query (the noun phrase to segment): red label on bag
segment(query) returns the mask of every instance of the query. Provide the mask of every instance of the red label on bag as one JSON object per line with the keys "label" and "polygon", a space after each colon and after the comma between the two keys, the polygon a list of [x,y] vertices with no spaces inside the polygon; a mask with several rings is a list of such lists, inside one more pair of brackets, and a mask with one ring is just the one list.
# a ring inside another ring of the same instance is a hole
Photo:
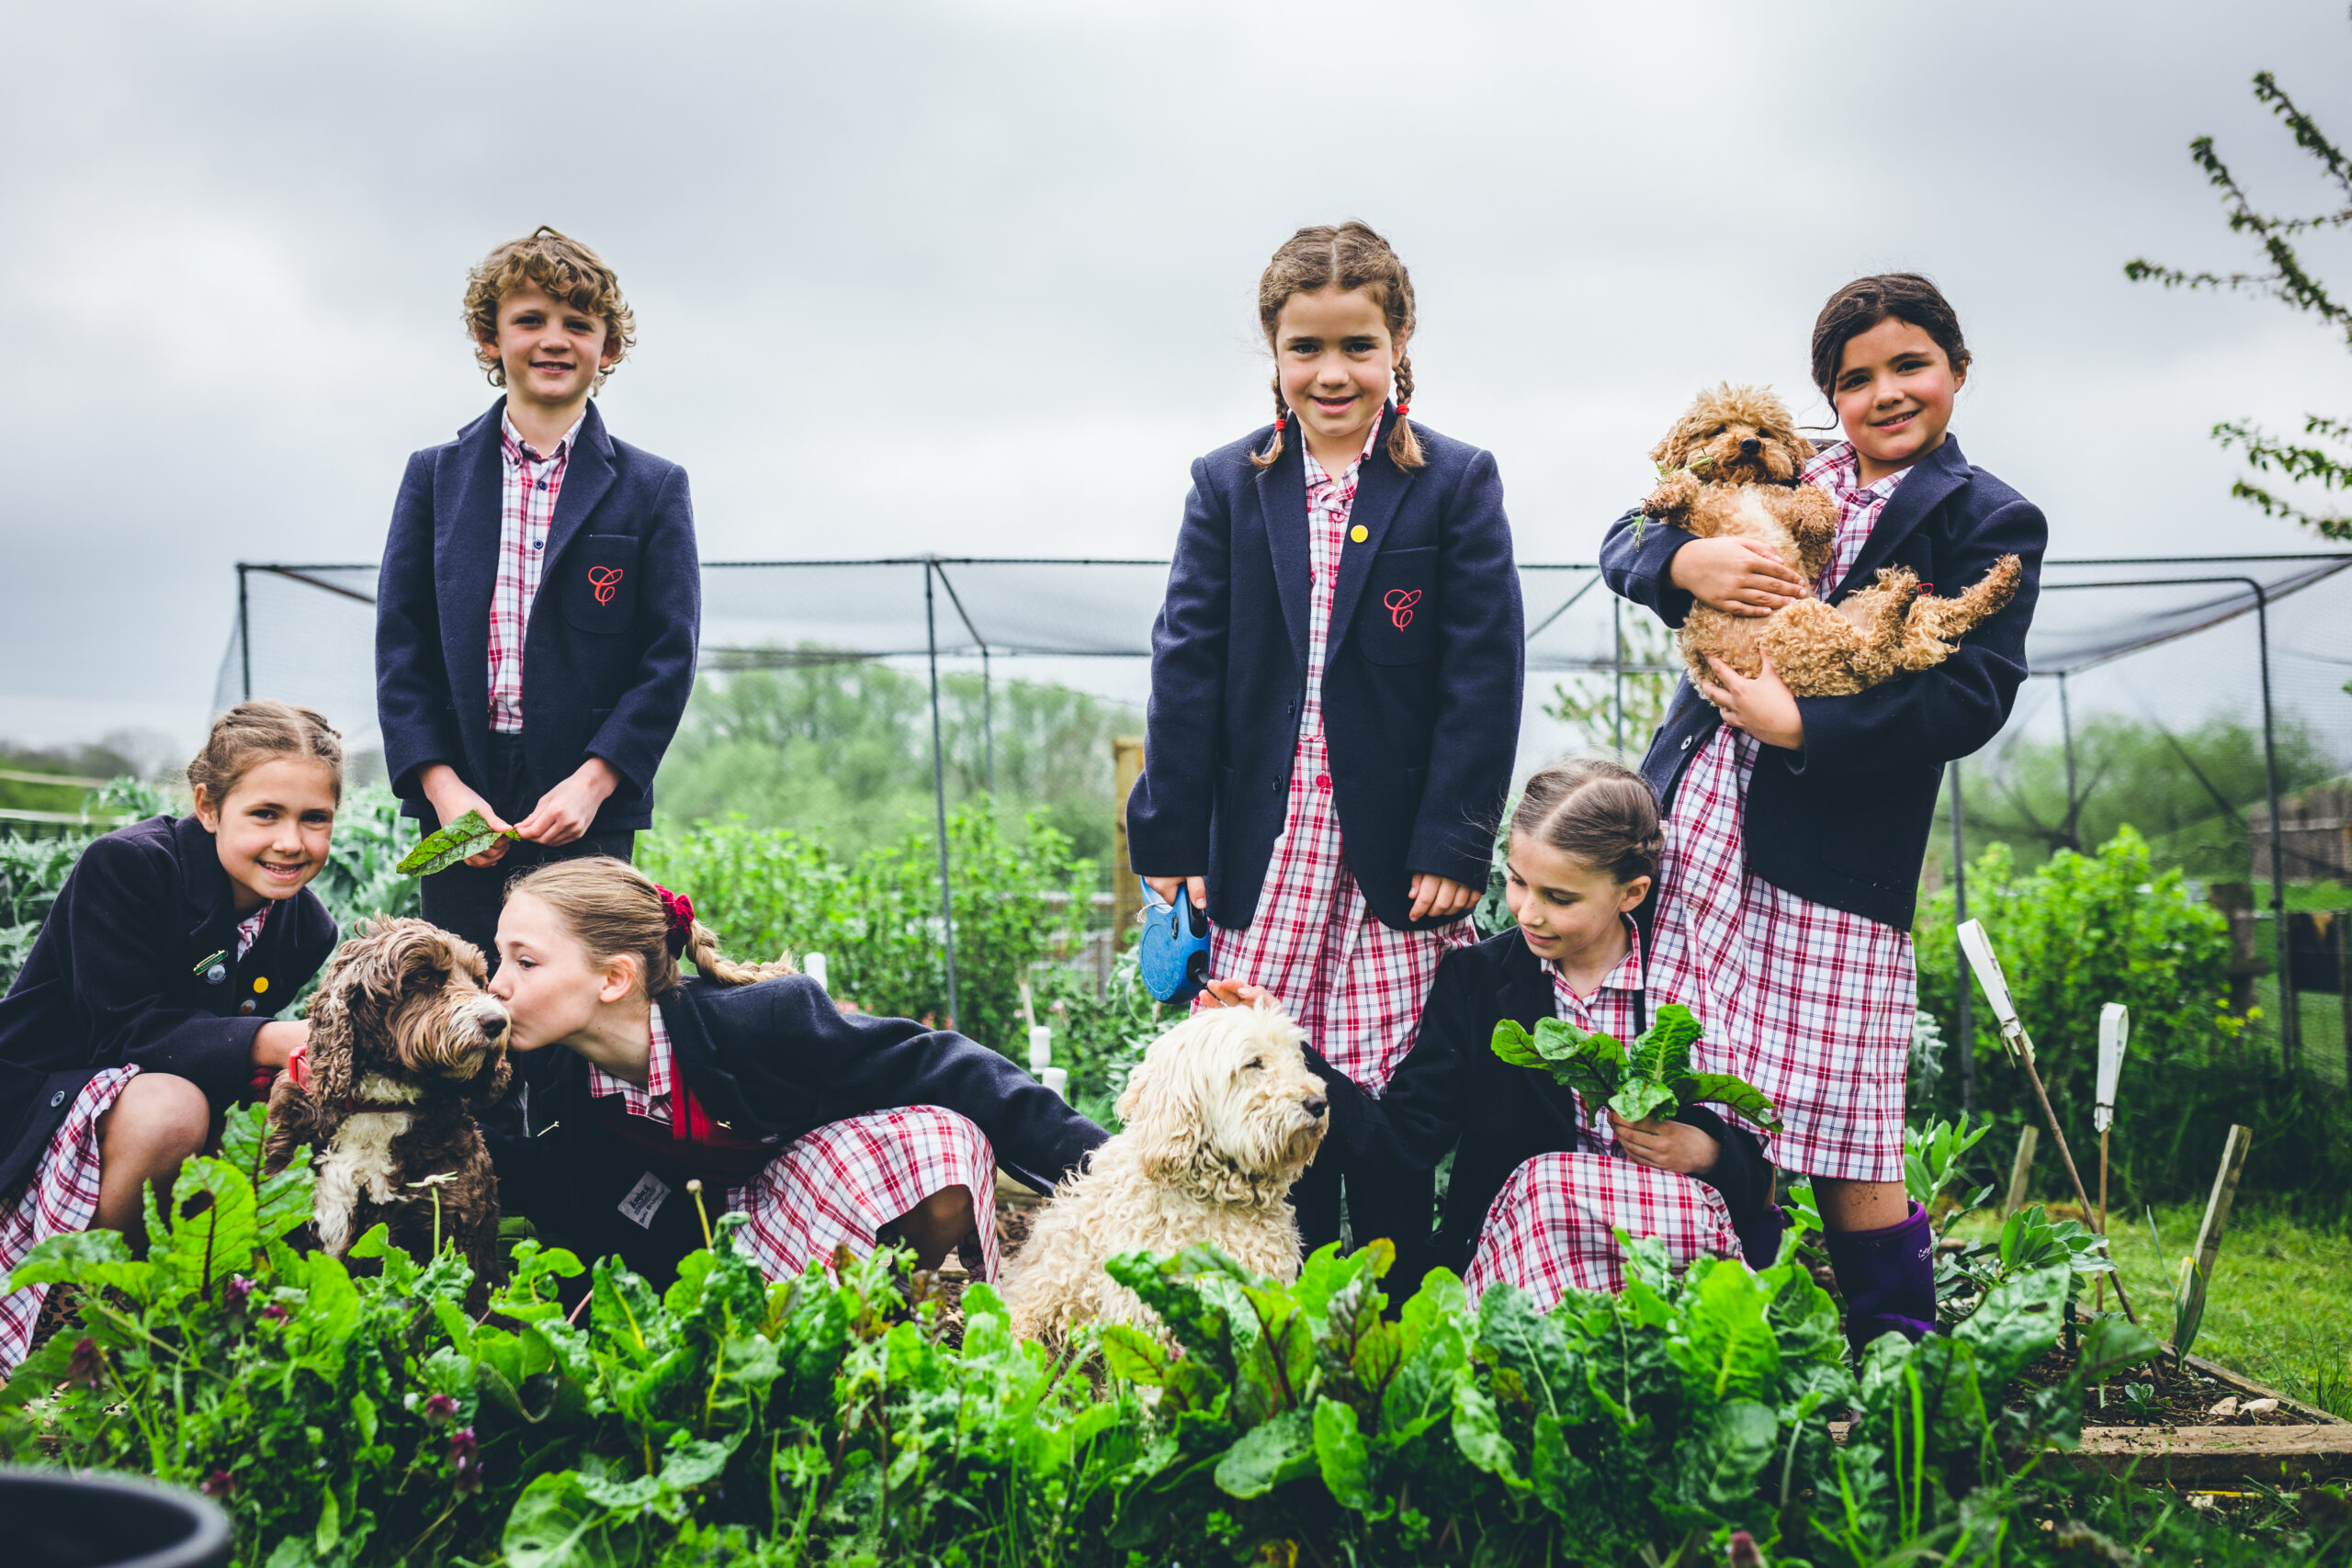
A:
{"label": "red label on bag", "polygon": [[600,567],[590,568],[588,575],[597,603],[603,604],[610,603],[624,574],[621,569]]}
{"label": "red label on bag", "polygon": [[1408,628],[1413,616],[1413,610],[1422,597],[1421,590],[1391,590],[1385,595],[1383,604],[1391,613],[1392,625],[1400,630]]}

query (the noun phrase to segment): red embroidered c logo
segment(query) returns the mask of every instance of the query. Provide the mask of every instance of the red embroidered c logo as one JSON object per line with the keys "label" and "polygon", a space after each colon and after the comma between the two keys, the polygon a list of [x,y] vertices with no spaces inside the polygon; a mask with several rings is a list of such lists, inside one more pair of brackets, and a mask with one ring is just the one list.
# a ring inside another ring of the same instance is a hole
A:
{"label": "red embroidered c logo", "polygon": [[1408,628],[1413,617],[1413,610],[1422,596],[1421,591],[1398,589],[1388,592],[1384,598],[1383,604],[1391,613],[1392,625],[1400,630]]}
{"label": "red embroidered c logo", "polygon": [[588,578],[598,604],[603,604],[610,603],[624,574],[622,569],[595,567],[589,570]]}

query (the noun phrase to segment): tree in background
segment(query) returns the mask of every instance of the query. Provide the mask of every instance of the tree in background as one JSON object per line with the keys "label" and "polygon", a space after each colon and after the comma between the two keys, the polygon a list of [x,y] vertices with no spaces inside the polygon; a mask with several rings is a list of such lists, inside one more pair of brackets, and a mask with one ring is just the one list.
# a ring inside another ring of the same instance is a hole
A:
{"label": "tree in background", "polygon": [[[2339,331],[2352,348],[2352,308],[2337,301],[2304,266],[2293,244],[2298,236],[2352,225],[2352,207],[2307,218],[2285,218],[2257,211],[2207,136],[2190,142],[2191,157],[2224,197],[2231,231],[2254,237],[2269,263],[2267,271],[2227,274],[2186,271],[2135,258],[2124,269],[2132,281],[2155,281],[2167,288],[2229,289],[2271,296]],[[2218,423],[2211,434],[2226,448],[2242,449],[2256,472],[2315,485],[2323,492],[2352,491],[2352,460],[2318,444],[2300,446],[2272,436],[2247,420]],[[2314,158],[2335,186],[2352,199],[2352,163],[2278,85],[2271,73],[2262,72],[2253,77],[2255,96],[2285,123],[2297,144]],[[2301,522],[2330,539],[2352,539],[2352,514],[2340,510],[2312,511],[2254,480],[2239,479],[2232,491],[2269,515]],[[2352,454],[2352,422],[2309,413],[2303,436]]]}
{"label": "tree in background", "polygon": [[1645,612],[1632,613],[1621,624],[1617,650],[1624,665],[1621,692],[1618,672],[1610,667],[1571,675],[1553,686],[1553,701],[1544,705],[1543,712],[1577,731],[1585,749],[1616,754],[1621,732],[1623,753],[1639,757],[1663,719],[1680,673],[1681,663],[1672,632]]}

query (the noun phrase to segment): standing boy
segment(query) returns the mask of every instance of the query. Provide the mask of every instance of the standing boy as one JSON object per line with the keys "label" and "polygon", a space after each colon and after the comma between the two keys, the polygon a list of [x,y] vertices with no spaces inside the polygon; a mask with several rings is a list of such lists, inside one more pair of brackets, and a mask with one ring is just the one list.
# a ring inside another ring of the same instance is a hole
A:
{"label": "standing boy", "polygon": [[691,693],[699,622],[699,574],[686,475],[678,466],[611,437],[590,397],[633,344],[633,318],[612,273],[588,246],[545,226],[493,251],[469,276],[463,312],[481,366],[505,396],[450,442],[413,454],[395,506],[379,578],[377,652],[379,712],[388,771],[407,813],[433,829],[471,810],[521,836],[424,881],[424,916],[480,946],[494,969],[497,922],[504,883],[528,866],[592,853],[630,858],[636,830],[650,827],[653,777]]}

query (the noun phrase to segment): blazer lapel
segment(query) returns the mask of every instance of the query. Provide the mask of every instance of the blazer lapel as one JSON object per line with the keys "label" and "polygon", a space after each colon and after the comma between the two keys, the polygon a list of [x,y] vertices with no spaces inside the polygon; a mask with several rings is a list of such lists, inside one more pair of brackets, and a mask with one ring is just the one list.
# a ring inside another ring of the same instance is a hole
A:
{"label": "blazer lapel", "polygon": [[198,966],[189,972],[200,979],[204,961],[218,953],[221,964],[232,972],[236,966],[233,949],[237,921],[229,878],[220,863],[214,837],[193,813],[175,821],[175,831],[184,895],[182,914],[187,934],[189,962]]}
{"label": "blazer lapel", "polygon": [[1870,582],[1911,532],[1945,499],[1967,480],[1971,470],[1956,441],[1948,434],[1942,445],[1915,466],[1888,502],[1851,569],[1830,594],[1832,602]]}
{"label": "blazer lapel", "polygon": [[503,399],[459,434],[458,462],[452,465],[457,488],[447,507],[436,505],[435,581],[441,636],[452,686],[452,703],[462,729],[470,737],[473,724],[486,724],[488,692],[488,626],[500,544],[503,482]]}
{"label": "blazer lapel", "polygon": [[[1397,467],[1387,456],[1385,438],[1389,423],[1396,416],[1392,409],[1385,413],[1381,424],[1381,436],[1363,460],[1347,536],[1343,541],[1329,631],[1328,662],[1344,641],[1383,539],[1414,476]],[[1353,536],[1359,528],[1365,536],[1360,543]]]}
{"label": "blazer lapel", "polygon": [[1303,670],[1310,639],[1311,573],[1304,475],[1303,437],[1295,432],[1273,464],[1257,472],[1255,488],[1278,593],[1298,667]]}
{"label": "blazer lapel", "polygon": [[592,401],[575,435],[552,519],[541,581],[542,599],[534,603],[534,617],[550,582],[547,574],[556,570],[565,549],[614,482],[616,476],[612,443]]}
{"label": "blazer lapel", "polygon": [[1550,978],[1539,961],[1522,941],[1514,944],[1506,967],[1505,978],[1496,992],[1499,1016],[1510,1019],[1532,1031],[1542,1019],[1554,1016],[1556,1009]]}

